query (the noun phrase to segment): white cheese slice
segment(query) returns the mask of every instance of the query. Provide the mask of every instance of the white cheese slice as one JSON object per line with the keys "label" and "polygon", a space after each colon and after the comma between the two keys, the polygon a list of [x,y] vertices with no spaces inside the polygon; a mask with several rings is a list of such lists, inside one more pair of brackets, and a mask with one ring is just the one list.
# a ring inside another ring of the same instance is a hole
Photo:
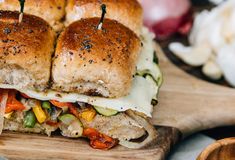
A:
{"label": "white cheese slice", "polygon": [[[78,102],[76,101],[87,103],[89,104],[121,111],[125,111],[131,109],[143,113],[151,118],[151,115],[153,108],[151,104],[153,97],[156,97],[159,88],[156,83],[154,83],[140,76],[136,76],[133,81],[131,90],[130,94],[124,97],[116,98],[108,98],[89,96],[84,95],[75,93],[64,93],[58,92],[51,90],[46,91],[48,92],[39,92],[30,90],[26,90],[15,87],[11,85],[7,85],[1,84],[0,88],[13,88],[18,90],[26,94],[31,97],[41,100],[57,100],[61,102]],[[137,64],[137,70],[143,70],[148,69],[152,71],[156,77],[160,75],[158,70],[155,70],[154,68],[153,57],[154,48],[153,43],[153,38],[147,29],[143,29],[143,38],[144,36],[143,45],[143,49],[141,55]]]}
{"label": "white cheese slice", "polygon": [[153,75],[153,77],[156,77],[161,76],[159,72],[160,71],[156,71],[156,66],[153,62],[153,58],[154,58],[153,54],[155,50],[153,46],[154,44],[153,40],[154,36],[153,34],[149,32],[147,28],[143,28],[142,35],[142,40],[143,46],[142,53],[140,55],[139,60],[137,64],[137,71],[150,70],[150,71]]}

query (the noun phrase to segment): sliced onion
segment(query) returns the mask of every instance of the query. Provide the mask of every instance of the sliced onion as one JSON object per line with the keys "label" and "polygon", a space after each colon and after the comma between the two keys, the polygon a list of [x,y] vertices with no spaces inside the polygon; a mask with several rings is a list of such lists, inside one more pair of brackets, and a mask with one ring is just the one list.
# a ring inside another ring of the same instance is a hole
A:
{"label": "sliced onion", "polygon": [[0,94],[2,94],[2,98],[0,104],[0,134],[1,134],[3,129],[4,123],[4,118],[6,105],[8,97],[8,91],[4,90],[2,90]]}
{"label": "sliced onion", "polygon": [[133,111],[129,110],[125,112],[127,113],[126,114],[136,121],[136,122],[144,128],[148,134],[147,138],[146,138],[141,142],[133,142],[125,140],[120,140],[119,144],[128,148],[137,149],[143,148],[146,147],[151,144],[156,140],[157,136],[157,132],[153,125],[148,122],[148,120],[137,114]]}
{"label": "sliced onion", "polygon": [[157,39],[163,39],[167,38],[173,34],[177,32],[178,32],[185,35],[190,31],[192,24],[192,13],[190,12],[191,6],[191,4],[189,0],[142,0],[141,2],[144,9],[144,23],[151,31],[155,33]]}

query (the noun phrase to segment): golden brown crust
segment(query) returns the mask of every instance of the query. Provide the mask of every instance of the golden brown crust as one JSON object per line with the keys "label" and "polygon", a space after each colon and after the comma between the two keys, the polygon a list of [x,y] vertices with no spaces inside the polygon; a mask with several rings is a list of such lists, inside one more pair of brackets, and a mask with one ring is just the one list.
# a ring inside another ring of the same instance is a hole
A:
{"label": "golden brown crust", "polygon": [[99,22],[99,18],[91,18],[89,19],[85,19],[75,22],[65,29],[59,37],[52,69],[53,88],[58,91],[75,92],[86,94],[96,94],[108,97],[118,97],[126,95],[129,93],[131,87],[132,77],[135,73],[135,66],[141,47],[140,39],[128,28],[114,20],[105,19],[102,30],[97,30],[97,26]]}
{"label": "golden brown crust", "polygon": [[35,88],[41,90],[46,88],[49,80],[50,74],[51,62],[51,58],[54,48],[55,33],[48,23],[42,19],[38,17],[25,14],[22,22],[20,23],[18,22],[19,12],[0,11],[0,83],[4,84],[17,85],[18,87]]}
{"label": "golden brown crust", "polygon": [[[26,0],[25,3],[25,7],[24,12],[26,13],[35,15],[40,17],[47,21],[56,31],[60,31],[63,27],[63,25],[61,22],[61,21],[65,14],[65,0]],[[20,7],[19,2],[18,0],[5,0],[0,2],[0,10],[6,10],[15,11],[19,11]]]}
{"label": "golden brown crust", "polygon": [[143,23],[143,13],[142,8],[138,1],[136,0],[69,0],[67,1],[66,12],[66,20],[65,24],[66,26],[77,20],[79,20],[82,18],[100,17],[101,15],[101,10],[100,8],[101,4],[106,4],[107,8],[107,11],[106,18],[108,18],[116,20],[128,27],[132,30],[138,35],[140,35],[140,33]]}

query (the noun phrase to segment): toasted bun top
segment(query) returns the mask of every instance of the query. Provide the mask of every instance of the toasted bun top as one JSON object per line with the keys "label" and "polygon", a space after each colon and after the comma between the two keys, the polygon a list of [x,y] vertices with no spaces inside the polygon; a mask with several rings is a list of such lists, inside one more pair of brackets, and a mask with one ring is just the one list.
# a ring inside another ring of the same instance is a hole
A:
{"label": "toasted bun top", "polygon": [[[24,12],[30,14],[38,16],[42,18],[48,22],[55,30],[59,30],[63,28],[62,27],[59,23],[64,16],[65,12],[65,0],[26,0],[25,3]],[[18,0],[3,0],[5,1],[0,1],[0,9],[2,10],[19,11],[20,9],[20,5]]]}
{"label": "toasted bun top", "polygon": [[[95,91],[104,96],[109,97],[117,97],[127,95],[131,87],[132,77],[135,73],[135,67],[141,47],[141,42],[135,33],[123,25],[113,20],[105,19],[101,30],[97,29],[100,18],[90,18],[88,19],[83,19],[73,23],[65,29],[60,36],[58,41],[52,69],[52,77],[57,90],[69,92],[76,92],[86,94],[88,94]],[[100,91],[96,90],[100,87]]]}
{"label": "toasted bun top", "polygon": [[47,22],[40,18],[35,16],[25,14],[21,23],[18,22],[19,12],[4,11],[0,11],[0,76],[0,83],[4,83],[14,85],[20,85],[24,87],[42,89],[46,88],[50,76],[51,58],[54,48],[55,33],[54,32]]}
{"label": "toasted bun top", "polygon": [[140,35],[140,33],[143,23],[143,13],[142,8],[138,1],[136,0],[69,0],[67,1],[66,12],[66,25],[68,25],[77,20],[79,20],[83,18],[100,17],[101,15],[101,10],[100,8],[103,3],[107,6],[107,13],[106,18],[108,18],[116,20],[128,27],[132,30],[138,35]]}

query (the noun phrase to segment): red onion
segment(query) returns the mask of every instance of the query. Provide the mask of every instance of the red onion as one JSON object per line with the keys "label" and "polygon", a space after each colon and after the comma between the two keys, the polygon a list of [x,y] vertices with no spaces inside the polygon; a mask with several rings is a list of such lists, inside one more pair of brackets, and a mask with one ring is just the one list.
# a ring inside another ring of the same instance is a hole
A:
{"label": "red onion", "polygon": [[2,92],[0,93],[2,98],[1,97],[0,104],[0,133],[1,135],[4,125],[4,118],[6,105],[8,97],[8,91],[4,90],[0,90]]}
{"label": "red onion", "polygon": [[191,28],[192,24],[191,4],[189,0],[142,0],[142,5],[144,9],[144,22],[147,27],[156,34],[156,38],[159,39],[163,39],[167,38],[173,34],[177,32],[184,34],[187,34]]}

